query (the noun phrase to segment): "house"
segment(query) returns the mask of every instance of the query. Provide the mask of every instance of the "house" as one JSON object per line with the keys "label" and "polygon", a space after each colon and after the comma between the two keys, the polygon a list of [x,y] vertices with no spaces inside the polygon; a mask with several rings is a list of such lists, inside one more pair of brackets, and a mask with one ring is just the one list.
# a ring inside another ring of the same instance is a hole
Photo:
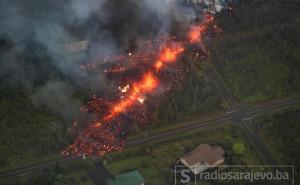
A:
{"label": "house", "polygon": [[107,184],[108,185],[144,185],[145,180],[144,179],[138,170],[136,170],[126,173],[115,176],[113,179],[106,180]]}
{"label": "house", "polygon": [[89,42],[87,40],[83,40],[83,41],[74,42],[70,43],[64,45],[65,50],[66,50],[71,53],[82,52],[87,50],[89,45]]}
{"label": "house", "polygon": [[195,149],[189,153],[186,154],[180,158],[180,162],[190,169],[190,170],[196,175],[210,168],[212,168],[224,163],[224,159],[223,155],[225,154],[224,150],[221,147],[217,146],[211,146],[207,144],[201,144]]}

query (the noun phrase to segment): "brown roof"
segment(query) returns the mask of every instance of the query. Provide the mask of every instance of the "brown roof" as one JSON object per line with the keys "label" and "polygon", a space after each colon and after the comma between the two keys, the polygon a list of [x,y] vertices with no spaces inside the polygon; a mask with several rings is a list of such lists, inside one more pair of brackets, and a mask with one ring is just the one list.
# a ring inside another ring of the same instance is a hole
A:
{"label": "brown roof", "polygon": [[191,152],[186,154],[180,158],[181,162],[182,160],[189,166],[193,166],[199,163],[208,163],[209,165],[213,165],[217,162],[221,160],[225,160],[223,156],[225,152],[224,151],[221,147],[217,146],[213,146],[213,147],[207,144],[201,144],[195,149]]}

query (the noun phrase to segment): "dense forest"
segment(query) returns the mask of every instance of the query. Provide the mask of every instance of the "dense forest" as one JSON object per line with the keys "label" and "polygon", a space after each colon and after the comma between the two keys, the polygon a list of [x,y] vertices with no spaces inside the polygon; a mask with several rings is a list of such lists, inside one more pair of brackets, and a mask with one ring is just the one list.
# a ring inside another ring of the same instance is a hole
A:
{"label": "dense forest", "polygon": [[1,39],[0,44],[0,108],[0,166],[3,167],[15,165],[33,160],[55,154],[70,142],[70,135],[67,129],[70,124],[64,122],[63,116],[46,106],[36,106],[32,99],[34,92],[51,80],[55,80],[60,78],[60,74],[51,63],[51,59],[47,54],[46,49],[37,43],[29,41],[22,45],[26,49],[19,52],[15,52],[20,47],[5,39]]}
{"label": "dense forest", "polygon": [[269,100],[280,97],[299,94],[300,90],[300,42],[299,38],[300,32],[300,5],[298,1],[288,0],[272,1],[274,0],[254,0],[252,1],[240,1],[239,5],[233,5],[231,11],[227,11],[223,12],[217,16],[217,25],[223,30],[210,46],[212,58],[222,76],[234,95],[239,99],[246,102],[259,102]]}
{"label": "dense forest", "polygon": [[[300,147],[296,147],[300,145],[299,135],[300,135],[300,107],[296,107],[288,110],[284,111],[274,114],[270,114],[267,116],[263,117],[259,120],[259,124],[261,125],[266,136],[271,143],[267,143],[274,147],[272,151],[276,152],[276,156],[281,156],[276,159],[281,163],[287,164],[295,166],[296,172],[300,167],[300,159],[299,161]],[[300,181],[299,175],[296,174],[297,180]]]}
{"label": "dense forest", "polygon": [[[68,129],[76,117],[76,113],[80,108],[75,102],[84,103],[91,94],[87,93],[88,89],[77,84],[73,83],[72,79],[69,79],[56,68],[44,47],[38,43],[31,41],[25,42],[23,46],[26,49],[19,52],[15,52],[19,46],[5,39],[0,41],[0,63],[3,67],[0,72],[0,110],[1,130],[0,139],[1,143],[0,150],[0,166],[5,167],[35,160],[41,158],[57,154],[72,141],[72,136]],[[176,123],[204,113],[216,111],[222,109],[222,101],[209,76],[211,65],[206,61],[197,61],[197,65],[191,65],[184,81],[182,85],[164,97],[160,98],[162,102],[159,108],[155,111],[156,119],[156,126],[161,126],[160,123]],[[9,61],[13,65],[6,65]],[[15,56],[8,56],[13,53]]]}
{"label": "dense forest", "polygon": [[188,74],[185,80],[182,85],[176,89],[169,95],[163,100],[163,102],[157,110],[157,119],[161,122],[168,124],[173,124],[185,120],[190,119],[205,113],[215,112],[227,108],[227,107],[223,105],[227,102],[222,98],[221,93],[222,92],[218,92],[215,84],[213,79],[210,78],[211,68],[212,68],[211,64],[207,61],[202,61],[201,60],[197,61],[197,65],[193,65]]}
{"label": "dense forest", "polygon": [[53,113],[45,107],[37,108],[32,103],[26,92],[19,91],[11,88],[10,91],[0,90],[0,115],[1,119],[0,130],[0,167],[15,165],[19,163],[27,162],[30,160],[36,160],[36,158],[41,158],[57,152],[63,148],[70,140],[66,125],[64,124],[59,115]]}
{"label": "dense forest", "polygon": [[[219,27],[223,30],[213,41],[209,46],[211,59],[214,63],[230,89],[238,98],[248,102],[257,102],[300,93],[300,42],[298,38],[300,34],[300,6],[297,1],[289,0],[274,1],[270,0],[254,0],[245,2],[232,6],[232,11],[225,11],[217,15],[216,19]],[[8,40],[0,39],[0,155],[0,166],[4,167],[46,156],[50,154],[57,153],[72,141],[68,129],[72,121],[72,110],[60,111],[58,106],[59,102],[49,102],[42,106],[36,104],[35,93],[50,81],[62,81],[64,85],[58,85],[58,90],[69,88],[73,91],[61,91],[59,97],[68,92],[68,98],[57,100],[80,102],[91,94],[85,93],[85,89],[66,77],[57,69],[47,51],[41,44],[33,41],[26,41],[16,44]],[[177,89],[165,98],[156,113],[156,118],[160,121],[166,123],[174,123],[205,113],[220,110],[226,108],[226,103],[215,90],[213,83],[209,77],[209,62],[202,61],[201,65],[190,70],[184,83]],[[48,107],[52,103],[56,105]],[[71,106],[76,110],[77,106]],[[6,35],[0,35],[2,38]]]}

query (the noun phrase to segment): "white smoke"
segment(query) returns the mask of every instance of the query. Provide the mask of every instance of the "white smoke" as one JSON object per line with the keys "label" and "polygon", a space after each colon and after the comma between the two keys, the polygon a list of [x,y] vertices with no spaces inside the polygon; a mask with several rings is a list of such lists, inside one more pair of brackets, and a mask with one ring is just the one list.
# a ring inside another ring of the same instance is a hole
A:
{"label": "white smoke", "polygon": [[[89,82],[92,84],[89,88],[101,88],[104,84],[103,77],[99,74],[90,74],[81,70],[80,66],[84,60],[103,58],[110,55],[118,54],[123,52],[123,44],[128,44],[129,39],[136,37],[137,41],[149,39],[144,37],[155,37],[168,34],[170,25],[175,20],[179,22],[183,22],[190,21],[196,18],[195,6],[199,12],[210,9],[220,12],[223,7],[221,0],[109,0],[29,0],[25,1],[15,0],[2,0],[0,3],[0,37],[8,38],[13,41],[16,47],[11,50],[1,57],[3,65],[0,69],[10,69],[6,70],[0,70],[0,78],[14,79],[6,76],[8,71],[12,74],[11,76],[19,75],[22,83],[27,87],[31,87],[31,83],[32,79],[24,74],[24,65],[20,65],[16,60],[17,56],[21,49],[26,49],[22,44],[32,40],[42,45],[51,59],[51,63],[68,79],[71,79],[72,83],[79,85]],[[69,85],[50,81],[43,86],[32,96],[36,103],[41,102],[56,110],[62,110],[63,114],[68,115],[60,107],[72,105],[76,106],[79,103],[70,103],[72,93],[66,90]],[[89,53],[69,53],[64,49],[64,45],[68,43],[77,42],[83,40],[89,41]],[[51,98],[57,102],[57,107],[51,102]],[[56,88],[61,89],[61,92],[56,92]],[[121,23],[122,27],[114,28]],[[57,99],[57,96],[62,96],[62,99]],[[63,104],[58,104],[59,100]],[[72,109],[66,112],[72,112]]]}
{"label": "white smoke", "polygon": [[70,8],[73,14],[77,16],[75,17],[78,18],[80,20],[85,20],[90,17],[90,16],[93,12],[100,11],[101,11],[103,4],[107,1],[105,0],[72,0],[70,3]]}

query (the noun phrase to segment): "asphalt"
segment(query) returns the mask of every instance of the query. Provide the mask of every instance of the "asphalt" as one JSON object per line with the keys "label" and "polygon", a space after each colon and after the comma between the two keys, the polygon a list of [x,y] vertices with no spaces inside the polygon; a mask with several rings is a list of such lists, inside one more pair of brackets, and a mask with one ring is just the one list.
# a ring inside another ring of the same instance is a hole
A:
{"label": "asphalt", "polygon": [[287,102],[283,102],[278,104],[268,105],[265,107],[260,107],[253,110],[250,108],[239,103],[226,87],[227,87],[221,76],[216,69],[215,65],[212,70],[213,72],[213,78],[216,84],[221,90],[222,94],[225,95],[225,99],[229,102],[230,106],[230,112],[233,116],[232,122],[240,126],[247,137],[249,142],[256,150],[266,165],[276,165],[277,163],[276,161],[265,145],[259,134],[253,126],[253,118],[269,111],[272,111],[278,109],[283,108],[287,105],[288,107],[292,103],[298,101],[294,100],[291,100]]}
{"label": "asphalt", "polygon": [[[205,129],[219,125],[227,123],[234,123],[240,125],[252,145],[256,148],[258,152],[261,156],[266,164],[270,165],[277,164],[273,157],[264,145],[259,136],[256,132],[254,126],[247,122],[248,118],[253,118],[252,119],[265,113],[271,112],[287,108],[300,103],[300,99],[292,99],[286,101],[256,108],[245,112],[236,110],[237,111],[227,113],[227,115],[223,116],[213,119],[205,121],[192,123],[180,128],[162,132],[161,133],[149,136],[146,138],[140,138],[133,140],[127,141],[127,147],[131,147],[135,146],[144,145],[155,141],[169,138],[175,136],[179,133],[196,130]],[[70,162],[81,159],[79,158],[65,158],[62,157],[50,160],[39,163],[24,166],[0,172],[0,179],[17,176],[23,175],[49,167],[54,165],[58,162],[61,164]]]}
{"label": "asphalt", "polygon": [[[264,144],[262,140],[256,130],[253,123],[253,118],[254,118],[266,113],[276,111],[287,108],[300,103],[300,98],[290,99],[286,101],[270,104],[252,108],[242,105],[237,101],[227,88],[221,77],[214,67],[210,77],[215,84],[216,87],[230,104],[230,109],[226,115],[205,121],[200,122],[196,121],[194,123],[186,124],[185,126],[171,130],[165,131],[146,137],[134,139],[127,142],[126,147],[131,147],[135,146],[144,145],[156,141],[168,138],[175,136],[179,133],[196,130],[205,129],[216,126],[222,124],[228,123],[232,123],[237,125],[241,127],[244,133],[247,137],[249,141],[256,150],[263,160],[265,164],[270,165],[275,165],[277,164],[273,157]],[[69,158],[60,157],[58,158],[49,160],[8,170],[0,172],[0,179],[22,175],[46,168],[54,165],[58,162],[64,164],[75,160],[79,160],[80,158],[75,158],[67,157]]]}

